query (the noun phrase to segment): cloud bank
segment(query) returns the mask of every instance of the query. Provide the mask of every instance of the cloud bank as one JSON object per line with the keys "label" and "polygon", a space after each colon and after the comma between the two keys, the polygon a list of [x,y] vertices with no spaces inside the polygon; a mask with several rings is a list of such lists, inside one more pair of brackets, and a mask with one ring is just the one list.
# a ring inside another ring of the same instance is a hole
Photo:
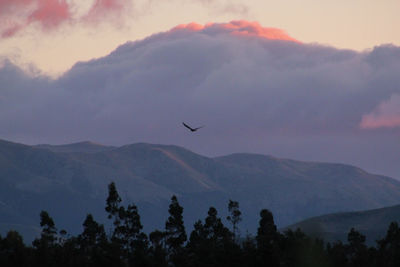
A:
{"label": "cloud bank", "polygon": [[372,112],[368,114],[363,116],[360,125],[363,128],[369,129],[370,128],[374,129],[375,128],[381,128],[385,127],[390,128],[400,127],[400,94],[393,94],[388,101],[384,101],[377,106]]}
{"label": "cloud bank", "polygon": [[[400,86],[400,47],[384,45],[362,53],[354,51],[301,43],[279,30],[266,28],[252,22],[235,21],[230,23],[201,25],[197,24],[181,25],[167,32],[154,35],[143,40],[124,44],[105,57],[78,64],[55,81],[44,77],[31,77],[9,62],[4,62],[0,72],[0,138],[29,143],[64,143],[85,140],[117,145],[138,142],[150,142],[182,145],[201,153],[212,155],[248,151],[302,159],[337,161],[356,164],[369,170],[392,175],[399,171],[398,156],[400,149],[398,121]],[[203,125],[207,126],[193,135],[180,125],[182,121],[194,126]]]}

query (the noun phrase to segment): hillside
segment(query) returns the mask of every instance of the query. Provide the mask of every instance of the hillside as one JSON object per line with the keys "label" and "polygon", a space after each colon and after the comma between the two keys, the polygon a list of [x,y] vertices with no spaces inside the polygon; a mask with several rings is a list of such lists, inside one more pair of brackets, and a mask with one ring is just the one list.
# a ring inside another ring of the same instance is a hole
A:
{"label": "hillside", "polygon": [[[281,227],[310,217],[334,212],[370,209],[393,205],[400,203],[400,182],[388,177],[370,174],[358,168],[349,165],[311,162],[303,162],[252,154],[237,154],[215,158],[204,157],[181,147],[140,143],[113,148],[89,144],[89,151],[86,143],[60,146],[56,149],[51,146],[29,146],[0,140],[0,226],[3,232],[9,229],[11,225],[19,225],[25,229],[36,229],[39,224],[39,212],[44,209],[52,215],[59,229],[65,228],[73,233],[79,232],[85,215],[90,211],[98,221],[105,222],[104,208],[108,184],[114,180],[123,200],[137,203],[146,231],[164,227],[170,196],[175,193],[184,208],[184,217],[187,227],[191,226],[195,220],[205,217],[208,207],[215,206],[222,218],[226,217],[227,203],[230,198],[239,201],[242,212],[245,219],[241,224],[242,231],[248,230],[253,233],[257,227],[259,212],[262,208],[269,208],[274,214],[276,223]],[[92,147],[100,147],[98,151]]]}
{"label": "hillside", "polygon": [[81,153],[79,152],[88,153],[92,153],[111,150],[115,148],[116,147],[111,146],[107,146],[100,144],[88,141],[85,141],[81,142],[63,145],[58,145],[40,144],[33,147],[47,149],[54,152],[63,152],[67,153],[76,152]]}
{"label": "hillside", "polygon": [[351,212],[337,213],[320,216],[308,219],[292,225],[286,228],[295,229],[299,228],[307,234],[311,236],[318,237],[330,242],[337,241],[335,240],[347,241],[347,235],[352,227],[366,236],[366,242],[370,245],[375,245],[375,241],[384,237],[388,229],[389,224],[394,221],[400,222],[400,205],[376,209],[363,211]]}

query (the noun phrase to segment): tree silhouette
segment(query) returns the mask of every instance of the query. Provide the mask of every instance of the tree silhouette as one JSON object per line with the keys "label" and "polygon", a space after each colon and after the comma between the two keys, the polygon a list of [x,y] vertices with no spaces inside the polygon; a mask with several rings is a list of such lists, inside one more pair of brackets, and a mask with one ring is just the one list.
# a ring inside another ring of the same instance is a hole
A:
{"label": "tree silhouette", "polygon": [[40,239],[36,239],[33,241],[33,245],[36,249],[35,261],[37,265],[48,266],[56,266],[57,258],[55,257],[57,236],[57,230],[55,224],[53,220],[50,216],[47,211],[41,211],[40,216],[40,225],[42,228],[41,235]]}
{"label": "tree silhouette", "polygon": [[347,253],[350,265],[356,267],[361,267],[368,266],[369,261],[368,260],[368,254],[367,247],[365,244],[365,240],[366,240],[365,236],[360,233],[353,228],[352,227],[350,231],[348,234],[348,241],[349,243],[347,247]]}
{"label": "tree silhouette", "polygon": [[160,230],[155,230],[149,234],[149,238],[151,243],[150,251],[151,257],[151,266],[156,267],[164,267],[168,266],[167,257],[166,259],[167,254],[164,248],[165,232],[159,231]]}
{"label": "tree silhouette", "polygon": [[232,229],[233,237],[236,243],[238,236],[239,238],[238,227],[238,223],[242,220],[241,216],[241,212],[239,209],[239,203],[236,201],[229,200],[228,209],[228,210],[230,214],[231,215],[227,216],[227,220],[232,223]]}
{"label": "tree silhouette", "polygon": [[109,194],[106,203],[106,207],[105,209],[108,213],[108,218],[113,220],[114,228],[111,239],[111,247],[114,255],[119,255],[118,258],[124,262],[128,262],[134,266],[147,266],[147,261],[146,257],[148,246],[147,236],[142,231],[143,227],[140,220],[140,216],[138,212],[137,206],[133,204],[129,204],[127,208],[121,206],[121,199],[119,195],[114,182],[112,182],[108,187]]}
{"label": "tree silhouette", "polygon": [[266,209],[261,210],[256,238],[248,234],[244,240],[234,238],[237,225],[241,218],[239,203],[230,200],[228,205],[229,215],[227,219],[232,225],[232,232],[224,225],[215,208],[210,206],[205,219],[196,221],[188,242],[185,244],[187,238],[183,221],[183,209],[174,195],[171,199],[164,231],[156,230],[150,233],[149,240],[143,232],[137,205],[130,204],[126,207],[122,206],[115,184],[111,182],[105,208],[112,223],[110,234],[106,234],[104,226],[95,221],[92,215],[88,214],[83,223],[83,232],[77,236],[70,236],[63,230],[58,233],[54,221],[46,211],[40,212],[40,225],[42,229],[40,236],[33,241],[31,247],[26,247],[21,236],[15,231],[9,231],[5,237],[0,236],[0,266],[47,267],[70,267],[74,266],[93,267],[111,266],[116,267],[178,267],[182,266],[189,267],[257,267],[261,266],[304,267],[312,266],[325,267],[379,267],[383,266],[394,267],[400,266],[400,229],[397,222],[391,222],[385,237],[377,242],[377,248],[367,246],[365,236],[353,228],[348,232],[348,243],[336,242],[325,245],[323,241],[308,236],[299,229],[295,231],[287,230],[283,235],[277,230],[272,213]]}
{"label": "tree silhouette", "polygon": [[107,242],[107,238],[105,233],[104,226],[99,224],[94,220],[92,215],[88,214],[83,224],[83,232],[77,237],[77,241],[79,248],[80,253],[82,256],[82,263],[86,266],[100,266],[106,262]]}
{"label": "tree silhouette", "polygon": [[118,228],[120,225],[120,213],[122,212],[120,204],[121,203],[121,199],[118,193],[114,182],[113,182],[109,184],[108,189],[108,196],[106,200],[106,205],[105,209],[108,214],[108,218],[114,220],[113,223],[115,228]]}
{"label": "tree silhouette", "polygon": [[258,259],[260,264],[267,262],[269,262],[269,266],[279,266],[279,246],[280,236],[275,225],[272,213],[268,209],[263,209],[260,213],[260,219],[256,237],[258,254]]}
{"label": "tree silhouette", "polygon": [[217,211],[214,207],[210,207],[206,218],[203,225],[201,221],[197,221],[194,226],[194,229],[191,234],[188,246],[192,255],[192,262],[196,266],[226,266],[230,261],[229,252],[234,245],[233,236],[227,227],[224,226],[221,220],[217,215]]}
{"label": "tree silhouette", "polygon": [[183,207],[180,206],[176,196],[173,195],[170,203],[168,212],[170,214],[165,224],[165,233],[166,243],[170,260],[176,266],[185,266],[184,252],[183,247],[184,242],[187,240],[187,236],[183,220]]}
{"label": "tree silhouette", "polygon": [[24,267],[30,265],[31,250],[26,248],[23,242],[22,236],[16,231],[11,230],[7,234],[4,239],[0,238],[0,266],[7,266]]}
{"label": "tree silhouette", "polygon": [[378,260],[378,264],[381,264],[381,266],[387,266],[389,267],[400,266],[400,230],[399,226],[397,222],[392,222],[389,226],[385,237],[378,241],[378,254],[379,252]]}

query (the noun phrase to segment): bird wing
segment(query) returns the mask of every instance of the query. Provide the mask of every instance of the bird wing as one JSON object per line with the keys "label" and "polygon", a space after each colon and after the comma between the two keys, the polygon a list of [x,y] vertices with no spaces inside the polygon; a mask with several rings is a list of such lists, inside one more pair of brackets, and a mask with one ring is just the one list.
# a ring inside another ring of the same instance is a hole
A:
{"label": "bird wing", "polygon": [[204,125],[193,129],[195,131],[201,128],[206,127]]}
{"label": "bird wing", "polygon": [[182,123],[184,126],[192,131],[196,129],[191,128],[190,126],[183,122]]}

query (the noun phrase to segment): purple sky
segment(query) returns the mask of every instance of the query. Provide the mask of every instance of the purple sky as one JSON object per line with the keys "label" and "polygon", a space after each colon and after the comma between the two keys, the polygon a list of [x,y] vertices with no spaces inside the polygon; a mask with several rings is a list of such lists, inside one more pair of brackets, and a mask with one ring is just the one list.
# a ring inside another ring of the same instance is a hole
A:
{"label": "purple sky", "polygon": [[[154,35],[143,40],[124,44],[105,57],[79,63],[55,80],[39,74],[29,75],[5,59],[0,70],[0,138],[30,144],[46,143],[59,144],[87,140],[113,145],[143,142],[181,145],[201,154],[212,156],[238,152],[252,152],[297,159],[350,163],[372,172],[400,178],[400,46],[382,45],[368,51],[359,52],[312,44],[304,44],[292,41],[268,39],[260,35],[260,25],[230,23],[197,28],[185,27]],[[194,126],[207,125],[193,135],[181,126],[182,120]]]}

